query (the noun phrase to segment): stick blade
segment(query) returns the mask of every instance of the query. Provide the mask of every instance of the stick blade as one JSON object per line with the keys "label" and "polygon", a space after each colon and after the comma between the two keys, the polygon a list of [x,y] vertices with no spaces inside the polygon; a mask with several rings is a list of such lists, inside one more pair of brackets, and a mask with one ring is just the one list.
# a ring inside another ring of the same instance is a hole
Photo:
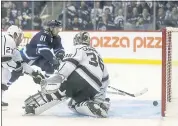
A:
{"label": "stick blade", "polygon": [[138,93],[134,94],[135,97],[140,96],[144,94],[148,91],[148,88],[144,88],[143,90]]}

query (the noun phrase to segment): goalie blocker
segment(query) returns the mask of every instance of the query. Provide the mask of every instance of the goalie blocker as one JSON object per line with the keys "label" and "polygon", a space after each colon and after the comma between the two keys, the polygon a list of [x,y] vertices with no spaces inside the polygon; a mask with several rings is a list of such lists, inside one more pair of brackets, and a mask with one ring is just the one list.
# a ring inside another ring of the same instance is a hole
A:
{"label": "goalie blocker", "polygon": [[[85,115],[96,117],[107,117],[110,104],[109,99],[105,97],[106,95],[106,90],[109,83],[109,79],[107,70],[100,57],[97,51],[93,48],[89,46],[90,38],[87,32],[81,32],[75,36],[74,41],[75,48],[71,52],[67,52],[59,68],[57,73],[46,79],[41,83],[42,88],[42,92],[38,92],[38,93],[28,98],[25,102],[25,109],[26,113],[40,114],[46,110],[59,103],[67,99],[67,98],[71,98],[71,99],[68,105],[70,109],[78,113]],[[95,56],[95,59],[92,57]],[[81,42],[83,43],[76,43]]]}

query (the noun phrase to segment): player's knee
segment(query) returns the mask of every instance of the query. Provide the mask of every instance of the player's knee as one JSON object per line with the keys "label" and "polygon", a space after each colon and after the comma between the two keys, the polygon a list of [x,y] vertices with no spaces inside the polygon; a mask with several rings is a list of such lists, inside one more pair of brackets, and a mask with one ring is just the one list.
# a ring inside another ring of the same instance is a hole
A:
{"label": "player's knee", "polygon": [[75,109],[75,105],[76,103],[72,98],[68,103],[68,107],[71,111],[76,112],[77,112]]}
{"label": "player's knee", "polygon": [[[42,71],[44,71],[48,74],[53,74],[54,73],[54,69],[52,65],[53,64],[51,64],[47,61],[43,60],[45,61],[41,61],[41,63],[39,63],[39,67],[40,67]],[[43,64],[43,62],[44,62],[44,63]]]}
{"label": "player's knee", "polygon": [[4,84],[1,84],[1,90],[5,91],[8,90],[8,85]]}
{"label": "player's knee", "polygon": [[23,71],[12,71],[11,75],[12,73],[12,75],[9,81],[10,84],[16,81],[19,77],[23,75]]}

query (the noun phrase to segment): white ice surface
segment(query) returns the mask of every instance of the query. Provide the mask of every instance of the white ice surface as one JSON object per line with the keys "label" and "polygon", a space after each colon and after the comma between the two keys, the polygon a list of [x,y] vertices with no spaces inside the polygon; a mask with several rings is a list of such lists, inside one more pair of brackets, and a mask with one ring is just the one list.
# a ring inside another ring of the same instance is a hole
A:
{"label": "white ice surface", "polygon": [[[22,107],[23,105],[23,101],[30,95],[34,94],[39,89],[39,85],[35,85],[30,77],[26,76],[20,78],[17,82],[12,85],[6,93],[5,99],[9,104],[8,110],[2,112],[2,126],[15,126],[13,125],[22,126],[83,126],[81,125],[88,126],[109,126],[107,125],[116,126],[178,126],[178,119],[166,119],[164,122],[160,115],[161,111],[160,101],[161,99],[161,66],[130,65],[107,65],[110,74],[111,86],[113,86],[129,92],[134,93],[146,87],[150,90],[144,95],[137,98],[133,98],[125,96],[112,95],[108,95],[111,100],[111,108],[109,112],[109,118],[101,119],[86,117],[81,116],[72,112],[67,108],[66,103],[61,104],[56,106],[39,116],[23,116],[23,111]],[[156,99],[159,103],[157,107],[153,106],[152,103]]]}

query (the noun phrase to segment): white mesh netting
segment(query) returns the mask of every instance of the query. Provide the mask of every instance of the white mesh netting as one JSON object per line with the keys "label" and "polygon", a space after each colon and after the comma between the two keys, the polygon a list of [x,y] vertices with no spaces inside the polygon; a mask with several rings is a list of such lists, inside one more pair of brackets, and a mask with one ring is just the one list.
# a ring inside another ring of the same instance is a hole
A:
{"label": "white mesh netting", "polygon": [[165,116],[174,116],[178,117],[178,28],[175,28],[169,27],[167,28],[166,29],[166,63],[166,101]]}

